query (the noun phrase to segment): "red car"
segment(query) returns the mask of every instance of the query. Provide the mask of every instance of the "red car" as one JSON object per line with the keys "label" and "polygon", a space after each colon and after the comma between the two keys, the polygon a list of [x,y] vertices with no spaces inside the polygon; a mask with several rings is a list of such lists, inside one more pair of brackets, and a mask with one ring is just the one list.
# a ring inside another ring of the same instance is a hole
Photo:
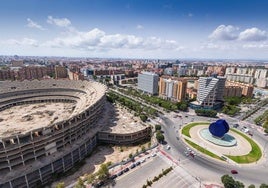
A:
{"label": "red car", "polygon": [[237,174],[239,173],[235,170],[231,170],[231,173],[233,174]]}

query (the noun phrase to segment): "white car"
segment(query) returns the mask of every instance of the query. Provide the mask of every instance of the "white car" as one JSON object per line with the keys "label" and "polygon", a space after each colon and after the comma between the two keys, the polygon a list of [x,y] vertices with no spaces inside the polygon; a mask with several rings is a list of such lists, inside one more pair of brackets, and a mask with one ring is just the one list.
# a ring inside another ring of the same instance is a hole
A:
{"label": "white car", "polygon": [[168,150],[171,148],[168,144],[166,148]]}
{"label": "white car", "polygon": [[153,157],[154,157],[158,154],[154,153],[150,156]]}
{"label": "white car", "polygon": [[143,163],[147,160],[145,158],[140,161],[142,163]]}

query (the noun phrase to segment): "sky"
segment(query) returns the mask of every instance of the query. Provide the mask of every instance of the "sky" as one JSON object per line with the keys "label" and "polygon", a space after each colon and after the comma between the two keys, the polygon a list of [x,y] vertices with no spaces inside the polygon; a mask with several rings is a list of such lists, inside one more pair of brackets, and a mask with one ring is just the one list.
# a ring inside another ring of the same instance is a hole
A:
{"label": "sky", "polygon": [[24,0],[0,0],[0,55],[45,56],[89,57],[112,58],[142,58],[165,59],[198,58],[207,59],[258,59],[268,60],[268,0],[262,0]]}

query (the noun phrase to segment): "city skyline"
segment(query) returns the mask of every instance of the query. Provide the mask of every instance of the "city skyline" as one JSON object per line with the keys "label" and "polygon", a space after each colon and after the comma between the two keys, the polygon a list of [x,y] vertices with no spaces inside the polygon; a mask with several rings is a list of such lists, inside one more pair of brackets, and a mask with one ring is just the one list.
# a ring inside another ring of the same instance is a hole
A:
{"label": "city skyline", "polygon": [[0,51],[1,55],[63,56],[78,57],[121,58],[169,58],[173,59],[180,58],[250,59],[268,59],[268,33],[268,26],[266,22],[268,2],[263,0],[253,1],[233,1],[229,0],[212,2],[208,0],[204,1],[193,0],[189,1],[140,1],[123,0],[111,1],[107,0],[73,1],[60,0],[56,1],[44,1],[34,0],[24,1],[14,0],[8,1],[1,1],[0,14],[1,31],[0,42],[1,46]]}

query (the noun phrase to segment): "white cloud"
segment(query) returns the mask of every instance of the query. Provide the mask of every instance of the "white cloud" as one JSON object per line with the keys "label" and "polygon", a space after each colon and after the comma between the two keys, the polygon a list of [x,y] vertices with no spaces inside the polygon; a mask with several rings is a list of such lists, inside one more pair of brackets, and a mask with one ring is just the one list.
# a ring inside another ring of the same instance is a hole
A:
{"label": "white cloud", "polygon": [[32,46],[36,47],[38,46],[38,42],[34,39],[28,38],[24,38],[20,40],[14,39],[10,39],[6,41],[1,42],[8,45],[12,45],[25,46]]}
{"label": "white cloud", "polygon": [[160,38],[154,37],[143,38],[132,35],[114,34],[108,35],[103,31],[97,28],[87,32],[80,32],[72,33],[72,35],[67,37],[59,37],[45,43],[44,44],[45,46],[61,48],[64,47],[79,49],[86,50],[100,50],[123,49],[145,49],[149,50],[158,49],[171,49],[175,50],[182,47],[178,46],[176,41],[172,40],[164,40]]}
{"label": "white cloud", "polygon": [[48,16],[47,21],[47,23],[57,25],[55,26],[63,27],[67,27],[71,25],[71,21],[69,19],[65,18],[53,18],[52,16]]}
{"label": "white cloud", "polygon": [[239,34],[239,38],[240,40],[249,41],[262,41],[267,39],[267,35],[266,31],[263,31],[259,29],[254,27],[254,28],[247,29],[242,32]]}
{"label": "white cloud", "polygon": [[246,49],[268,49],[268,44],[267,43],[263,43],[261,44],[244,44],[242,47]]}
{"label": "white cloud", "polygon": [[216,40],[233,40],[237,39],[238,35],[237,36],[236,31],[239,29],[231,25],[225,26],[226,25],[221,25],[219,26],[210,34],[209,38]]}
{"label": "white cloud", "polygon": [[143,29],[145,28],[141,25],[137,25],[136,28],[137,29]]}
{"label": "white cloud", "polygon": [[45,30],[45,28],[44,28],[40,25],[37,23],[33,21],[29,18],[27,18],[27,23],[28,21],[27,26],[31,28],[35,28],[41,30]]}

